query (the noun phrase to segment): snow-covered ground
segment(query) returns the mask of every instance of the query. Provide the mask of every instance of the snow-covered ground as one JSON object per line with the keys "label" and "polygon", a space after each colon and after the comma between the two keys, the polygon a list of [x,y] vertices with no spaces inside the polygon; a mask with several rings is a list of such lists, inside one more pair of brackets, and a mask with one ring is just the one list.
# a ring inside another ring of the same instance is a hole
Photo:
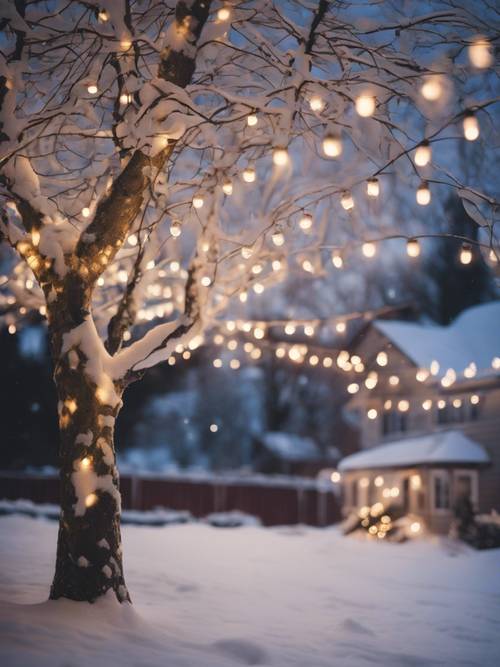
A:
{"label": "snow-covered ground", "polygon": [[56,522],[20,516],[0,517],[0,664],[5,667],[93,667],[121,665],[139,667],[223,667],[249,665],[317,667],[454,665],[500,666],[500,551],[474,552],[443,541],[424,539],[401,545],[369,542],[341,536],[337,529],[284,528],[270,529],[248,526],[228,530],[195,523],[162,527],[124,526],[126,576],[135,604],[121,607],[110,598],[92,606],[68,601],[44,602],[52,573],[57,529]]}

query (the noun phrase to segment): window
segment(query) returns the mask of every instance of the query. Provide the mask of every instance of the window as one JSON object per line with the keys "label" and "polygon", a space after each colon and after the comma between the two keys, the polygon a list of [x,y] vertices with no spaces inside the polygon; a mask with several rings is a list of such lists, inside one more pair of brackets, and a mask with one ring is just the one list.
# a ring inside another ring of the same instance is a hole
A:
{"label": "window", "polygon": [[448,473],[444,471],[438,471],[433,473],[433,478],[434,508],[438,510],[446,510],[450,508],[450,487]]}
{"label": "window", "polygon": [[383,414],[383,422],[382,426],[384,435],[397,432],[405,432],[407,429],[407,415],[404,413],[392,410],[393,411],[385,411]]}

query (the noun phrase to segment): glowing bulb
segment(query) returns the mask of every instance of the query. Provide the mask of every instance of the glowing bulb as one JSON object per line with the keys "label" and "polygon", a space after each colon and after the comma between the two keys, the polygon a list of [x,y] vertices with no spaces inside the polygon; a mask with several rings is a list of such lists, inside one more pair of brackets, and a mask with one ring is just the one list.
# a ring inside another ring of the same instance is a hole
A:
{"label": "glowing bulb", "polygon": [[464,265],[469,265],[472,261],[473,257],[472,250],[471,246],[467,244],[463,244],[459,255],[460,263]]}
{"label": "glowing bulb", "polygon": [[85,218],[89,217],[91,212],[89,207],[84,207],[81,212],[82,216]]}
{"label": "glowing bulb", "polygon": [[477,405],[479,403],[480,399],[478,395],[471,395],[470,399],[470,403],[473,405]]}
{"label": "glowing bulb", "polygon": [[240,361],[237,359],[232,359],[229,364],[231,369],[236,370],[240,368]]}
{"label": "glowing bulb", "polygon": [[331,135],[326,135],[323,140],[322,146],[324,154],[328,157],[337,157],[341,155],[343,148],[341,139],[339,136]]}
{"label": "glowing bulb", "polygon": [[333,473],[332,471],[330,478],[332,483],[339,483],[341,479],[341,475],[338,471],[334,471]]}
{"label": "glowing bulb", "polygon": [[247,125],[251,127],[255,126],[258,122],[258,118],[256,114],[249,114],[247,117]]}
{"label": "glowing bulb", "polygon": [[253,252],[253,248],[247,246],[243,246],[241,249],[241,254],[244,259],[248,259],[252,256]]}
{"label": "glowing bulb", "polygon": [[120,95],[120,96],[119,100],[122,105],[126,105],[132,102],[132,95],[124,93],[125,94]]}
{"label": "glowing bulb", "polygon": [[200,281],[202,285],[202,286],[207,287],[211,285],[212,281],[210,277],[208,276],[203,276]]}
{"label": "glowing bulb", "polygon": [[469,141],[473,141],[478,138],[480,133],[479,126],[476,116],[471,112],[467,112],[464,117],[463,122],[463,127],[464,135],[465,139]]}
{"label": "glowing bulb", "polygon": [[425,206],[429,204],[431,200],[431,193],[429,188],[426,182],[422,182],[418,188],[416,192],[416,200],[419,205]]}
{"label": "glowing bulb", "polygon": [[87,87],[87,89],[88,93],[93,95],[98,93],[98,89],[97,85],[93,84],[92,84]]}
{"label": "glowing bulb", "polygon": [[204,200],[202,196],[200,195],[195,195],[192,200],[192,203],[194,208],[198,209],[202,208],[204,204]]}
{"label": "glowing bulb", "polygon": [[376,487],[380,487],[383,486],[384,482],[384,478],[381,476],[377,476],[374,480],[374,484]]}
{"label": "glowing bulb", "polygon": [[311,110],[316,112],[320,112],[324,109],[325,105],[323,99],[319,96],[314,95],[316,96],[311,97],[309,101],[310,108]]}
{"label": "glowing bulb", "polygon": [[225,7],[218,9],[217,16],[217,18],[221,21],[226,21],[230,18],[231,14],[229,8]]}
{"label": "glowing bulb", "polygon": [[373,420],[374,420],[377,418],[378,414],[377,410],[372,408],[373,409],[368,410],[367,415],[368,419]]}
{"label": "glowing bulb", "polygon": [[375,101],[375,97],[369,95],[363,94],[356,98],[355,105],[356,110],[358,114],[362,117],[367,117],[372,116],[375,111],[375,107],[376,105]]}
{"label": "glowing bulb", "polygon": [[313,219],[311,215],[306,213],[304,213],[301,217],[299,221],[299,226],[302,230],[307,231],[311,229],[313,223]]}
{"label": "glowing bulb", "polygon": [[427,399],[422,402],[422,407],[424,411],[429,411],[432,407],[432,400],[428,399]]}
{"label": "glowing bulb", "polygon": [[352,383],[348,385],[347,389],[348,393],[353,394],[357,393],[359,390],[359,385],[356,383]]}
{"label": "glowing bulb", "polygon": [[98,497],[95,493],[91,493],[86,496],[85,501],[85,506],[88,508],[96,504]]}
{"label": "glowing bulb", "polygon": [[492,47],[488,41],[482,37],[477,37],[474,41],[468,48],[468,52],[469,58],[473,66],[479,69],[483,69],[492,65],[493,61]]}
{"label": "glowing bulb", "polygon": [[272,241],[275,246],[279,247],[283,246],[284,242],[285,242],[285,238],[282,232],[276,232],[272,234]]}
{"label": "glowing bulb", "polygon": [[87,469],[89,469],[91,464],[91,461],[89,457],[85,457],[81,460],[80,464],[80,468],[84,470]]}
{"label": "glowing bulb", "polygon": [[180,223],[178,221],[174,221],[170,226],[170,232],[173,237],[176,238],[180,236],[182,232],[182,228]]}
{"label": "glowing bulb", "polygon": [[419,369],[416,374],[416,380],[419,382],[425,382],[425,380],[429,377],[429,373],[430,372],[425,369]]}
{"label": "glowing bulb", "polygon": [[273,163],[277,166],[284,166],[288,164],[289,158],[288,151],[284,148],[275,148],[273,151]]}
{"label": "glowing bulb", "polygon": [[333,251],[331,259],[333,264],[335,268],[339,269],[343,267],[343,259],[341,255],[336,251]]}
{"label": "glowing bulb", "polygon": [[242,175],[244,181],[248,183],[253,183],[256,179],[256,174],[255,169],[251,167],[248,167],[243,170]]}
{"label": "glowing bulb", "polygon": [[367,242],[362,245],[362,251],[363,255],[367,258],[373,258],[376,254],[376,245],[371,242]]}
{"label": "glowing bulb", "polygon": [[426,100],[431,101],[436,101],[441,97],[443,90],[440,77],[436,75],[426,77],[420,89],[421,94]]}
{"label": "glowing bulb", "polygon": [[40,239],[40,234],[39,230],[35,229],[33,229],[31,233],[31,239],[33,246],[37,247],[39,243]]}
{"label": "glowing bulb", "polygon": [[131,48],[132,44],[132,41],[126,38],[125,38],[120,41],[120,46],[121,50],[126,51],[127,51]]}
{"label": "glowing bulb", "polygon": [[419,532],[421,528],[421,524],[417,521],[411,523],[410,528],[411,532],[416,533],[418,533]]}
{"label": "glowing bulb", "polygon": [[398,407],[399,411],[403,412],[407,412],[409,409],[409,401],[403,399],[398,402]]}
{"label": "glowing bulb", "polygon": [[256,294],[262,294],[264,291],[265,290],[264,285],[263,285],[260,283],[256,283],[253,285],[253,289]]}
{"label": "glowing bulb", "polygon": [[337,321],[335,328],[337,333],[345,333],[346,329],[346,323],[342,321],[338,322]]}
{"label": "glowing bulb", "polygon": [[409,257],[410,257],[414,258],[419,256],[420,254],[420,245],[417,239],[409,239],[406,244],[406,251]]}
{"label": "glowing bulb", "polygon": [[416,165],[420,167],[424,167],[430,162],[432,155],[431,147],[428,141],[425,140],[417,147],[414,156],[414,160]]}
{"label": "glowing bulb", "polygon": [[222,186],[223,193],[229,196],[233,193],[233,185],[231,181],[230,180],[226,180]]}
{"label": "glowing bulb", "polygon": [[103,22],[106,22],[109,18],[109,17],[105,9],[101,9],[98,13],[98,19]]}
{"label": "glowing bulb", "polygon": [[351,194],[348,192],[344,192],[341,197],[341,204],[345,211],[346,210],[352,210],[354,206],[354,201]]}
{"label": "glowing bulb", "polygon": [[377,178],[372,178],[374,179],[369,179],[367,182],[367,195],[374,198],[378,197],[380,192],[379,182]]}

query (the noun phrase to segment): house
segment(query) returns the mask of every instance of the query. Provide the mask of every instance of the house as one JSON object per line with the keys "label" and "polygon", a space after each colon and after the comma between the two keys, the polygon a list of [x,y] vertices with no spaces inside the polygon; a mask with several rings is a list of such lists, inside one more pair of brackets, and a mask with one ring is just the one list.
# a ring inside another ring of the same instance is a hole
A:
{"label": "house", "polygon": [[254,450],[253,455],[254,467],[256,471],[268,474],[276,474],[310,476],[315,476],[317,472],[326,466],[333,466],[337,464],[341,454],[335,447],[330,447],[326,455],[322,454],[317,444],[312,438],[300,436],[296,434],[270,431],[265,433],[254,441]]}
{"label": "house", "polygon": [[339,467],[343,472],[344,508],[346,512],[367,502],[380,491],[387,494],[393,490],[392,500],[397,499],[422,516],[433,530],[445,533],[452,517],[453,505],[459,494],[467,493],[478,512],[500,511],[500,300],[474,307],[463,312],[451,325],[444,327],[433,324],[383,320],[372,322],[356,337],[351,350],[351,361],[363,367],[363,375],[349,385],[352,396],[346,405],[346,417],[360,429],[361,452],[342,460]]}

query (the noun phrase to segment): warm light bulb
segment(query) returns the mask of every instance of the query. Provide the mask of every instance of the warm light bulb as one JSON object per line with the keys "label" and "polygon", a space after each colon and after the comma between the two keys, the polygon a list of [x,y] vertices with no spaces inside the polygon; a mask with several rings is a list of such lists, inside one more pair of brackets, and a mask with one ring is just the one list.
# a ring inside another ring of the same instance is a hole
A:
{"label": "warm light bulb", "polygon": [[487,68],[493,64],[493,57],[491,45],[487,39],[478,36],[470,46],[469,44],[468,51],[469,59],[474,67],[481,69]]}
{"label": "warm light bulb", "polygon": [[222,186],[223,193],[229,196],[233,193],[233,186],[232,181],[228,180],[226,180]]}
{"label": "warm light bulb", "polygon": [[419,256],[420,254],[420,245],[417,239],[409,239],[406,245],[406,249],[408,256],[414,258]]}
{"label": "warm light bulb", "polygon": [[86,207],[84,207],[81,212],[82,216],[85,218],[89,217],[91,213],[90,208]]}
{"label": "warm light bulb", "polygon": [[376,254],[376,245],[371,242],[367,242],[362,245],[362,251],[363,255],[367,258],[373,258]]}
{"label": "warm light bulb", "polygon": [[84,470],[89,469],[91,465],[91,460],[89,457],[85,457],[81,460],[80,464],[80,468]]}
{"label": "warm light bulb", "polygon": [[342,207],[346,210],[350,210],[353,209],[354,205],[354,201],[351,194],[348,192],[344,192],[341,197],[341,203]]}
{"label": "warm light bulb", "polygon": [[85,498],[85,506],[88,508],[92,506],[97,502],[98,498],[98,496],[94,493],[90,493],[92,494],[88,494]]}
{"label": "warm light bulb", "polygon": [[204,200],[202,196],[200,195],[195,195],[193,198],[192,203],[194,208],[198,209],[202,208],[204,204]]}
{"label": "warm light bulb", "polygon": [[432,75],[427,77],[426,77],[420,89],[421,94],[426,100],[431,101],[436,101],[441,97],[443,90],[440,77],[437,75]]}
{"label": "warm light bulb", "polygon": [[343,267],[343,259],[341,255],[336,251],[333,251],[331,259],[333,264],[335,268],[339,269]]}
{"label": "warm light bulb", "polygon": [[256,179],[256,174],[255,169],[251,167],[248,167],[243,170],[242,175],[244,181],[248,183],[253,183]]}
{"label": "warm light bulb", "polygon": [[311,97],[309,101],[309,103],[311,110],[316,112],[320,112],[324,109],[325,105],[323,99],[319,96],[314,95],[316,96]]}
{"label": "warm light bulb", "polygon": [[375,111],[376,104],[375,101],[375,97],[365,94],[363,94],[356,98],[355,105],[356,110],[359,115],[363,117],[367,117],[372,116]]}
{"label": "warm light bulb", "polygon": [[432,154],[431,147],[428,141],[423,141],[417,148],[415,152],[414,159],[416,165],[420,167],[424,167],[430,162]]}
{"label": "warm light bulb", "polygon": [[273,163],[277,166],[284,166],[288,164],[289,158],[288,151],[284,148],[275,148],[273,151]]}
{"label": "warm light bulb", "polygon": [[98,13],[98,19],[103,22],[104,22],[108,21],[109,17],[107,12],[105,9],[101,9]]}
{"label": "warm light bulb", "polygon": [[375,198],[379,196],[380,190],[379,182],[377,178],[375,178],[367,180],[367,194],[370,198],[371,197]]}
{"label": "warm light bulb", "polygon": [[284,234],[280,232],[276,232],[272,234],[272,241],[275,246],[279,247],[283,245],[285,241]]}
{"label": "warm light bulb", "polygon": [[388,356],[386,352],[382,351],[377,354],[376,361],[379,366],[383,367],[387,365],[388,361]]}
{"label": "warm light bulb", "polygon": [[322,145],[324,154],[328,157],[337,157],[341,155],[343,147],[342,146],[342,142],[340,137],[329,134],[324,137]]}
{"label": "warm light bulb", "polygon": [[37,247],[40,241],[40,234],[39,230],[35,229],[33,229],[31,233],[31,239],[33,246]]}
{"label": "warm light bulb", "polygon": [[301,217],[299,221],[299,226],[303,231],[307,231],[311,229],[313,223],[313,219],[311,215],[306,213],[304,213]]}
{"label": "warm light bulb", "polygon": [[178,221],[174,221],[170,226],[170,232],[173,237],[176,238],[180,236],[182,232],[182,228],[180,223]]}
{"label": "warm light bulb", "polygon": [[203,276],[200,281],[202,285],[202,286],[207,287],[211,285],[212,281],[210,277],[208,276]]}
{"label": "warm light bulb", "polygon": [[221,21],[226,21],[230,18],[231,14],[229,8],[225,7],[218,9],[217,16],[217,18]]}
{"label": "warm light bulb", "polygon": [[130,103],[132,100],[132,95],[124,93],[125,94],[120,95],[120,96],[119,100],[122,105],[126,105]]}
{"label": "warm light bulb", "polygon": [[471,246],[467,244],[463,244],[459,255],[460,263],[464,265],[469,265],[472,261],[473,257],[472,250]]}
{"label": "warm light bulb", "polygon": [[424,206],[429,204],[431,200],[431,193],[429,188],[426,182],[422,182],[416,192],[416,200],[418,204]]}
{"label": "warm light bulb", "polygon": [[93,95],[98,93],[98,89],[97,85],[93,84],[92,84],[87,87],[87,89],[88,93]]}
{"label": "warm light bulb", "polygon": [[125,38],[120,41],[120,46],[121,50],[126,51],[127,51],[131,48],[132,44],[132,41],[126,38]]}
{"label": "warm light bulb", "polygon": [[251,127],[255,126],[258,122],[258,118],[256,114],[249,114],[247,117],[247,125]]}
{"label": "warm light bulb", "polygon": [[473,141],[478,138],[480,133],[479,126],[476,116],[471,112],[467,112],[464,117],[463,122],[463,127],[464,135],[465,139],[469,141]]}

